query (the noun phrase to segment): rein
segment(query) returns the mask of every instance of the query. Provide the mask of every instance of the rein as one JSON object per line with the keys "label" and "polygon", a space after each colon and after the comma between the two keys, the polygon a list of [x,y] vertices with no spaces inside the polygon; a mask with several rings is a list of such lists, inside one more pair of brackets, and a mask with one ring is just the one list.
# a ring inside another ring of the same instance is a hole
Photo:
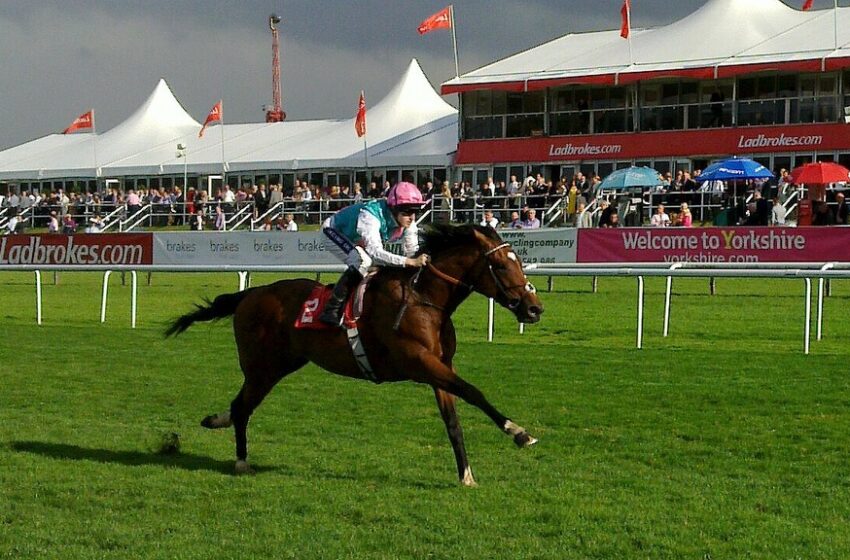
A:
{"label": "rein", "polygon": [[[425,299],[415,291],[416,285],[423,270],[426,268],[438,278],[452,285],[463,288],[468,292],[472,293],[474,286],[466,283],[461,280],[443,272],[436,267],[429,261],[425,267],[420,268],[412,278],[408,284],[410,289],[404,296],[404,303],[400,309],[393,327],[394,330],[398,330],[401,320],[409,305],[409,295],[414,292],[420,299],[422,305],[433,307],[441,311],[445,309]],[[507,287],[498,276],[489,261],[488,257],[497,251],[510,247],[510,243],[504,242],[503,243],[486,251],[483,254],[486,260],[489,271],[498,289],[505,296],[507,296],[507,292],[511,287]],[[526,283],[525,290],[533,293],[536,291],[531,283]],[[512,299],[506,297],[511,303],[508,304],[508,308],[513,309],[519,305],[519,302],[513,303]]]}

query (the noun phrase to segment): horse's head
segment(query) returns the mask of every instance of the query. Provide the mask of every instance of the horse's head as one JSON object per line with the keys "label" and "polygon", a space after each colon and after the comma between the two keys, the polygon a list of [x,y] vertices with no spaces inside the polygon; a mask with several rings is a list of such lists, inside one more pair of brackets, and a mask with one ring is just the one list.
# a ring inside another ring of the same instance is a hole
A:
{"label": "horse's head", "polygon": [[477,228],[475,233],[476,239],[480,245],[483,259],[482,268],[484,272],[478,274],[474,281],[474,289],[491,298],[514,313],[520,323],[538,323],[544,308],[537,295],[536,288],[530,283],[523,270],[521,259],[513,250],[510,244],[502,240],[492,228]]}
{"label": "horse's head", "polygon": [[[521,323],[534,323],[539,321],[543,306],[536,294],[536,290],[524,274],[521,261],[508,243],[504,242],[493,228],[468,225],[457,226],[432,224],[422,233],[424,244],[420,249],[436,258],[434,272],[445,281],[480,293],[491,298],[514,313]],[[444,268],[456,276],[452,276],[439,271]]]}

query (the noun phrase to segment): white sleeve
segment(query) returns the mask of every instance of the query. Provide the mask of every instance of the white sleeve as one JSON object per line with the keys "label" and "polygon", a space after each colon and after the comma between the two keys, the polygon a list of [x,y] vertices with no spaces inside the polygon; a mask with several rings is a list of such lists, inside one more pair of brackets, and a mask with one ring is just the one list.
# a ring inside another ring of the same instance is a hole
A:
{"label": "white sleeve", "polygon": [[405,263],[406,257],[402,255],[397,255],[384,249],[380,233],[380,221],[366,210],[361,210],[358,217],[356,229],[364,244],[364,249],[369,256],[375,261],[375,264],[392,266],[403,267]]}
{"label": "white sleeve", "polygon": [[414,220],[410,226],[404,230],[402,241],[403,254],[407,257],[413,257],[419,249],[418,228]]}

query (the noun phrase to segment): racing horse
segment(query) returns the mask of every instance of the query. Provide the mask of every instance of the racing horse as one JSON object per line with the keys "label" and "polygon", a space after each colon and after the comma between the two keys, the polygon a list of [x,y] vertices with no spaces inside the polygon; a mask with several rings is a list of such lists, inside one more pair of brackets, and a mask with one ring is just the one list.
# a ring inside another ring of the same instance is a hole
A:
{"label": "racing horse", "polygon": [[[525,323],[536,323],[544,310],[535,289],[523,272],[521,260],[491,227],[464,225],[431,225],[423,231],[420,251],[432,257],[430,263],[422,269],[383,268],[372,278],[364,296],[362,315],[358,321],[363,348],[374,372],[370,379],[376,383],[409,380],[432,386],[454,452],[460,482],[468,487],[476,485],[465,451],[462,431],[455,408],[456,396],[481,410],[520,447],[529,447],[538,440],[495,408],[475,386],[459,377],[452,364],[456,349],[455,327],[450,316],[473,291],[493,299]],[[268,393],[284,377],[311,362],[332,373],[364,380],[343,329],[323,330],[295,329],[295,323],[303,305],[318,283],[307,279],[294,279],[220,296],[173,321],[165,336],[180,334],[197,321],[210,321],[233,315],[234,331],[244,383],[227,411],[205,417],[201,425],[208,428],[235,427],[237,474],[252,472],[247,460],[247,426],[252,413]]]}

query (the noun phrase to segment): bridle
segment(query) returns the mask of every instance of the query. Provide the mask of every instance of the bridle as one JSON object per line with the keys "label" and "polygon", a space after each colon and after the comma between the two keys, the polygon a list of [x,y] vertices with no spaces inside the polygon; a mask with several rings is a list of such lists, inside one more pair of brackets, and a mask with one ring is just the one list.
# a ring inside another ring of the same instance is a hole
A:
{"label": "bridle", "polygon": [[[504,242],[499,245],[488,250],[482,253],[486,260],[488,269],[500,294],[508,302],[507,307],[512,310],[516,309],[520,305],[521,300],[510,297],[508,290],[514,289],[520,287],[520,285],[507,286],[498,276],[489,257],[498,251],[510,247],[510,243]],[[473,291],[476,281],[469,283],[464,282],[460,279],[457,279],[437,269],[430,261],[426,266],[430,272],[439,278],[453,285],[464,288],[469,292]],[[536,293],[536,289],[526,278],[526,282],[522,288],[528,293]]]}
{"label": "bridle", "polygon": [[[416,290],[416,286],[422,273],[426,269],[438,278],[450,284],[461,288],[470,293],[474,290],[474,286],[480,277],[480,272],[473,282],[467,283],[440,270],[429,261],[426,266],[418,269],[409,282],[409,294],[417,294],[421,304],[443,311],[443,308],[425,299]],[[511,298],[507,290],[519,287],[519,285],[507,286],[501,281],[489,259],[490,255],[502,249],[511,247],[509,243],[505,242],[483,253],[488,266],[489,271],[500,294],[507,302],[508,309],[515,310],[521,303],[520,299]],[[408,295],[405,295],[400,309],[392,329],[397,331],[409,304]],[[536,293],[536,289],[526,278],[525,291],[532,294]]]}

